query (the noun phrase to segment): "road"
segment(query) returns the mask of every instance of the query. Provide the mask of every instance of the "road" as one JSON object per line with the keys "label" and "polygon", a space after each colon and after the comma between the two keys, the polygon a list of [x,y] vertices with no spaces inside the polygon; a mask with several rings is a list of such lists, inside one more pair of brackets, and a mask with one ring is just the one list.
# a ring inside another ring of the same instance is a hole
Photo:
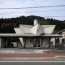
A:
{"label": "road", "polygon": [[33,62],[35,61],[31,62],[20,62],[22,61],[18,62],[12,62],[14,61],[10,62],[0,62],[0,65],[65,65],[65,62],[56,62],[58,61],[50,62],[46,62],[42,61],[41,63],[41,61],[37,61]]}
{"label": "road", "polygon": [[[65,55],[63,56],[63,55],[60,56],[59,54],[58,56],[57,55],[54,57],[51,58],[51,57],[46,58],[46,57],[37,57],[37,54],[36,57],[33,58],[33,57],[30,58],[30,57],[26,57],[25,56],[21,58],[21,57],[18,57],[18,55],[15,57],[15,55],[11,55],[12,53],[20,53],[24,51],[28,52],[32,50],[21,50],[21,49],[15,49],[15,50],[12,49],[12,50],[10,49],[9,50],[7,49],[7,50],[4,50],[4,49],[1,50],[0,51],[1,54],[0,54],[0,65],[65,65]],[[47,55],[50,55],[46,53],[46,55],[43,56],[47,56]],[[7,55],[6,53],[11,53]],[[26,56],[28,55],[26,54]],[[65,53],[65,52],[64,52]],[[2,53],[3,53],[3,54]],[[4,53],[5,53],[5,54]],[[51,55],[51,54],[50,54]],[[5,55],[6,55],[6,56]],[[13,56],[13,57],[12,57]],[[37,57],[37,58],[36,57]]]}
{"label": "road", "polygon": [[11,57],[13,58],[9,57],[11,58],[4,57],[0,58],[0,61],[65,61],[65,56],[62,57],[58,56],[57,57],[51,58],[32,58],[34,57],[30,58],[21,58]]}

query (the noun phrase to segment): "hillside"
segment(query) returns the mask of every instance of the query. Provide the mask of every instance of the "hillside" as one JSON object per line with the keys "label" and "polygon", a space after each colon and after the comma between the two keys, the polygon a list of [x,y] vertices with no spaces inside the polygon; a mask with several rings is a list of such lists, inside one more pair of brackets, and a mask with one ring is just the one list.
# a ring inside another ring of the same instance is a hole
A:
{"label": "hillside", "polygon": [[38,19],[39,23],[42,25],[56,25],[55,32],[59,31],[63,29],[65,29],[65,21],[63,21],[52,19],[48,19],[50,18],[46,19],[45,18],[38,16],[26,16],[28,17],[24,16],[20,16],[20,17],[13,18],[3,19],[4,18],[0,19],[0,33],[14,33],[14,32],[13,28],[16,27],[20,26],[18,25],[20,24],[33,25],[33,23],[34,19]]}

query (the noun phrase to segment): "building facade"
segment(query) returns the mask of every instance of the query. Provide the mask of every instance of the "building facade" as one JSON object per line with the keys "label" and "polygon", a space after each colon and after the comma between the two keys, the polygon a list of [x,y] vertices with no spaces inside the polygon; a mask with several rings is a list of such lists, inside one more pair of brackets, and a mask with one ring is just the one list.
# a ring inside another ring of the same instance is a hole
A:
{"label": "building facade", "polygon": [[[16,34],[20,34],[28,36],[26,37],[19,38],[20,42],[20,45],[19,46],[23,48],[25,47],[26,48],[50,48],[52,44],[51,43],[50,41],[51,39],[52,38],[58,37],[53,35],[53,34],[55,27],[55,25],[41,25],[39,24],[37,19],[34,20],[34,25],[22,25],[21,23],[21,26],[20,24],[18,28],[14,28],[14,29],[16,33]],[[46,36],[45,37],[45,35],[46,35]],[[29,38],[29,36],[30,36],[30,37]],[[55,37],[53,37],[53,36],[54,36]]]}
{"label": "building facade", "polygon": [[[59,45],[58,39],[56,42],[55,40],[63,37],[62,36],[62,35],[57,34],[53,34],[55,27],[55,25],[41,25],[39,24],[37,19],[34,20],[34,25],[24,25],[20,24],[18,28],[14,28],[14,29],[16,33],[12,34],[0,34],[0,48],[52,48],[52,46],[53,44],[55,48],[56,47]],[[16,39],[16,41],[11,40],[13,39]]]}

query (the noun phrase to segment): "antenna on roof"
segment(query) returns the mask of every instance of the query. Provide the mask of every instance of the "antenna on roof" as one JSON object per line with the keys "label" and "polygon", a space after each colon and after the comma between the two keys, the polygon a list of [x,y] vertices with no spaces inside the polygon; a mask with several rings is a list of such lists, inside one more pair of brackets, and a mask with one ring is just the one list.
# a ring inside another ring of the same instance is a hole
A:
{"label": "antenna on roof", "polygon": [[34,21],[34,25],[37,25],[38,24],[38,20],[36,18]]}

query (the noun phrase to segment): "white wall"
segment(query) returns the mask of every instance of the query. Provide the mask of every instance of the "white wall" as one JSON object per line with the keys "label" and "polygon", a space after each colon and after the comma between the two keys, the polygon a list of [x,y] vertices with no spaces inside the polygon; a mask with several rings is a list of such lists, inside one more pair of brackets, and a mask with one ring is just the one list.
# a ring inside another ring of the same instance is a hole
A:
{"label": "white wall", "polygon": [[27,33],[31,33],[31,28],[23,26],[24,25],[20,25],[21,34]]}
{"label": "white wall", "polygon": [[52,34],[54,30],[55,26],[56,25],[43,25],[45,35],[46,34]]}
{"label": "white wall", "polygon": [[21,34],[21,32],[20,28],[14,28],[14,29],[16,33],[17,34]]}
{"label": "white wall", "polygon": [[[57,44],[55,42],[55,38],[51,38],[51,40],[49,41],[53,42],[53,45]],[[63,37],[59,37],[59,44],[63,43],[62,42]]]}
{"label": "white wall", "polygon": [[51,38],[50,42],[54,43],[52,44],[55,45],[55,38]]}
{"label": "white wall", "polygon": [[31,29],[31,33],[38,35],[42,34],[44,29],[43,28],[40,24],[38,24],[32,28]]}

